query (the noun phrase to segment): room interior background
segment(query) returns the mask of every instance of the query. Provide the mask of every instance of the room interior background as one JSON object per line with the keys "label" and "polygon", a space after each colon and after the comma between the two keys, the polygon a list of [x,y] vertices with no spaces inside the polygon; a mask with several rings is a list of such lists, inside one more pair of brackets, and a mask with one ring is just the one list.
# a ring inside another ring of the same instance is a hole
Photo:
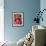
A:
{"label": "room interior background", "polygon": [[[3,32],[2,34],[0,33],[0,35],[2,35],[2,37],[0,36],[0,38],[4,41],[4,40],[7,40],[7,41],[18,41],[20,38],[24,37],[26,34],[32,30],[32,26],[34,24],[35,25],[35,23],[33,22],[33,20],[37,15],[36,15],[36,12],[39,12],[39,10],[46,9],[45,3],[46,4],[46,0],[2,0],[0,4],[0,9],[1,11],[0,12],[3,13],[3,15],[2,14],[0,16],[1,16],[1,23],[0,23],[0,26],[1,28],[0,29],[1,29],[1,31]],[[12,12],[24,12],[24,27],[12,27]],[[43,22],[40,21],[40,25],[46,25],[46,20],[45,19],[46,16],[43,16],[44,20]],[[2,9],[2,10],[1,9]],[[44,14],[43,14],[44,15]],[[46,15],[46,14],[45,15]],[[3,29],[3,30],[2,30]],[[3,39],[2,38],[3,38]]]}
{"label": "room interior background", "polygon": [[[26,34],[32,30],[32,22],[34,24],[33,20],[35,16],[36,16],[38,15],[34,14],[40,10],[40,0],[5,0],[4,3],[5,8],[4,9],[5,22],[4,25],[4,39],[8,41],[17,41],[21,38],[23,38]],[[12,27],[12,12],[24,12],[24,27]]]}

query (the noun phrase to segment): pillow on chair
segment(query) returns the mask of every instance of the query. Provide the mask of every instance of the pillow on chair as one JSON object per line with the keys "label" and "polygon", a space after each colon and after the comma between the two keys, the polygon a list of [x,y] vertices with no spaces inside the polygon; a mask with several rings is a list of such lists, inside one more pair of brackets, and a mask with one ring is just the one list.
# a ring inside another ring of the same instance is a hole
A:
{"label": "pillow on chair", "polygon": [[21,39],[17,42],[17,46],[23,46],[25,38],[25,37]]}

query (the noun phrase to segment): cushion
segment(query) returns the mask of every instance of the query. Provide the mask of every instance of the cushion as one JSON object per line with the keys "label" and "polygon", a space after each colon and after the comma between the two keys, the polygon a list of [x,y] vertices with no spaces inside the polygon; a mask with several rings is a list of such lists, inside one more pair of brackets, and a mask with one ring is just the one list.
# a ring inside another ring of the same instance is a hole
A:
{"label": "cushion", "polygon": [[17,46],[23,46],[24,41],[25,37],[23,38],[22,38],[17,42]]}

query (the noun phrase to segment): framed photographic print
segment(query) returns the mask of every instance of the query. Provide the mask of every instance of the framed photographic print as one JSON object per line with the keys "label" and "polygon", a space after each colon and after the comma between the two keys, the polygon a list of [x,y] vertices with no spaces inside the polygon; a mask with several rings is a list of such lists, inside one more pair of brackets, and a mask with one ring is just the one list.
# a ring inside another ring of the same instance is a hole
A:
{"label": "framed photographic print", "polygon": [[24,26],[24,13],[22,12],[13,12],[12,15],[12,25],[15,26]]}

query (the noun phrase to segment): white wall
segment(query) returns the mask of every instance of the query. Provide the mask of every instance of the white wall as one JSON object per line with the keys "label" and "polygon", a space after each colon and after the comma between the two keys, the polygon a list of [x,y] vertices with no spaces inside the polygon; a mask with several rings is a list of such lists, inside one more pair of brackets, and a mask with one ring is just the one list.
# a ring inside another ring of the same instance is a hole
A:
{"label": "white wall", "polygon": [[2,0],[0,0],[0,42],[4,41],[4,10],[3,5],[4,7],[4,1]]}
{"label": "white wall", "polygon": [[[40,10],[46,9],[46,0],[40,0]],[[44,11],[42,16],[44,20],[42,21],[44,22],[40,21],[40,25],[42,25],[46,27],[46,11]],[[45,43],[46,43],[46,42],[45,41]]]}
{"label": "white wall", "polygon": [[[40,0],[40,10],[43,11],[41,10],[46,9],[46,4],[46,0]],[[46,27],[46,10],[43,12],[43,17],[42,15],[43,19],[43,23],[41,20],[40,23],[40,24]]]}

